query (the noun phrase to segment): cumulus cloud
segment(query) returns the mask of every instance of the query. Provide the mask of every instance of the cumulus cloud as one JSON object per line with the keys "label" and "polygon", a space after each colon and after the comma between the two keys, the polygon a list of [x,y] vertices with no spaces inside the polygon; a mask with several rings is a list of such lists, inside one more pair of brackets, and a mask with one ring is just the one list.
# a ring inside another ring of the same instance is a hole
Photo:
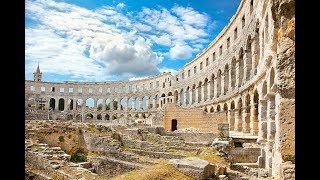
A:
{"label": "cumulus cloud", "polygon": [[[26,0],[26,18],[33,21],[32,27],[27,24],[25,31],[26,37],[26,75],[32,77],[32,74],[39,61],[42,72],[46,73],[66,75],[72,78],[66,80],[73,80],[104,81],[114,79],[126,79],[144,77],[155,75],[165,71],[175,72],[174,69],[158,67],[165,57],[173,59],[188,59],[196,52],[191,47],[201,48],[208,41],[204,38],[208,36],[206,26],[212,24],[206,14],[198,12],[189,7],[176,6],[171,9],[162,8],[159,10],[147,8],[143,8],[141,12],[129,12],[125,15],[120,11],[127,5],[120,3],[114,7],[108,6],[104,6],[91,10],[74,5],[62,2],[56,2],[52,0]],[[154,43],[166,47],[159,50],[155,49]]]}
{"label": "cumulus cloud", "polygon": [[192,48],[190,46],[186,45],[176,45],[170,49],[169,53],[171,58],[174,59],[186,59],[191,57],[192,55]]}
{"label": "cumulus cloud", "polygon": [[161,68],[159,69],[161,73],[167,72],[171,72],[172,75],[175,75],[177,72],[177,70],[170,68],[162,67],[164,68]]}

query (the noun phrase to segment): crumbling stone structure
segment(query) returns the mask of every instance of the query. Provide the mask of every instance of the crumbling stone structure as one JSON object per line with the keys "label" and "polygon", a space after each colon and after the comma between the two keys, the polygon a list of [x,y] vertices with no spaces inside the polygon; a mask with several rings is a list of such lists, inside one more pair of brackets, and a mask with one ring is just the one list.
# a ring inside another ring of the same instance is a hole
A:
{"label": "crumbling stone structure", "polygon": [[[237,11],[228,24],[214,40],[199,54],[189,63],[183,67],[174,75],[167,73],[141,80],[131,81],[101,82],[88,83],[82,82],[69,82],[57,83],[41,81],[40,68],[36,71],[34,81],[25,80],[26,109],[34,108],[41,111],[46,111],[55,114],[64,114],[66,119],[80,120],[103,121],[107,122],[124,117],[147,118],[163,111],[165,106],[169,103],[173,103],[184,108],[201,109],[208,114],[225,112],[230,132],[240,132],[246,135],[256,135],[261,149],[261,157],[259,157],[259,166],[268,170],[269,175],[281,179],[294,176],[295,153],[294,149],[295,101],[295,0],[242,0]],[[94,108],[89,108],[84,106],[85,101],[91,98],[94,102]],[[172,123],[172,119],[167,119],[163,124]],[[177,128],[182,120],[176,119]],[[170,113],[169,107],[165,113]]]}

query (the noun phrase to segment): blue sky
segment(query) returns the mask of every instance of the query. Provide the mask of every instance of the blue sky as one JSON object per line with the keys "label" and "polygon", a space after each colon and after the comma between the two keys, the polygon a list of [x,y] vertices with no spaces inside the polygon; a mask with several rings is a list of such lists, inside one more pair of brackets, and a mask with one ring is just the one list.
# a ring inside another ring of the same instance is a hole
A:
{"label": "blue sky", "polygon": [[174,73],[189,62],[211,42],[228,23],[240,4],[240,0],[160,0],[65,0],[61,1],[49,0],[26,0],[25,23],[25,75],[27,80],[31,80],[38,63],[43,74],[43,81],[59,82],[66,81],[74,81],[97,82],[121,80],[132,80],[157,75],[163,72],[170,72]]}

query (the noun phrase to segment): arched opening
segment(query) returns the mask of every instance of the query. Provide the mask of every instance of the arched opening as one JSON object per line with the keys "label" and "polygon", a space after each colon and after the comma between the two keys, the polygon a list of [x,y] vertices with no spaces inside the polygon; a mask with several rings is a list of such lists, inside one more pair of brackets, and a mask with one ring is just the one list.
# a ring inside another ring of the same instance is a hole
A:
{"label": "arched opening", "polygon": [[221,110],[221,108],[219,104],[217,107],[217,112],[220,112]]}
{"label": "arched opening", "polygon": [[186,98],[186,105],[190,105],[191,104],[190,99],[190,87],[188,86],[186,90],[187,95]]}
{"label": "arched opening", "polygon": [[105,103],[106,105],[105,109],[106,108],[105,110],[110,110],[111,108],[110,104],[111,106],[111,100],[108,98],[107,98]]}
{"label": "arched opening", "polygon": [[251,109],[250,120],[251,125],[252,123],[251,128],[251,132],[253,135],[257,135],[258,133],[258,116],[259,100],[259,95],[256,89],[254,92],[253,101],[254,105],[253,103],[253,108]]}
{"label": "arched opening", "polygon": [[205,107],[204,110],[206,112],[208,112],[207,107]]}
{"label": "arched opening", "polygon": [[253,53],[254,55],[253,60],[254,75],[258,74],[257,73],[257,67],[259,63],[260,57],[260,42],[259,25],[259,21],[257,18],[255,30],[254,45],[253,44],[254,49],[254,53]]}
{"label": "arched opening", "polygon": [[124,110],[126,105],[126,100],[125,99],[121,99],[120,104],[121,102],[120,109],[120,110]]}
{"label": "arched opening", "polygon": [[68,114],[67,116],[67,120],[73,120],[73,115],[72,114]]}
{"label": "arched opening", "polygon": [[228,64],[225,65],[224,76],[224,93],[225,95],[227,91],[228,93],[229,81],[229,68]]}
{"label": "arched opening", "polygon": [[214,108],[212,106],[210,109],[210,113],[213,113],[214,112]]}
{"label": "arched opening", "polygon": [[146,102],[147,97],[145,95],[142,100],[142,109],[145,109],[143,110],[147,109],[147,105]]}
{"label": "arched opening", "polygon": [[238,87],[241,87],[242,85],[243,78],[244,74],[244,68],[243,53],[243,48],[240,48],[239,55],[239,82]]}
{"label": "arched opening", "polygon": [[94,106],[94,102],[93,98],[88,98],[86,101],[86,107],[93,108]]}
{"label": "arched opening", "polygon": [[55,110],[55,99],[54,98],[50,98],[49,102],[49,106],[50,110]]}
{"label": "arched opening", "polygon": [[133,97],[129,98],[128,103],[128,110],[134,109],[133,108],[133,103],[131,102],[134,102],[133,98],[131,98]]}
{"label": "arched opening", "polygon": [[159,108],[159,99],[160,99],[159,95],[157,95],[155,96],[156,102],[156,108]]}
{"label": "arched opening", "polygon": [[90,120],[94,118],[92,117],[94,117],[92,113],[86,113],[86,117],[85,115],[86,120]]}
{"label": "arched opening", "polygon": [[105,115],[105,120],[108,121],[110,120],[110,115],[108,114]]}
{"label": "arched opening", "polygon": [[217,96],[218,98],[221,94],[221,71],[219,68],[217,75]]}
{"label": "arched opening", "polygon": [[169,91],[168,96],[172,96],[172,92],[170,92]]}
{"label": "arched opening", "polygon": [[244,132],[246,133],[250,133],[251,132],[250,121],[250,96],[248,93],[245,98],[245,107],[243,108],[244,112],[242,113],[244,113],[243,116],[244,120],[243,118],[244,126],[243,124],[244,128]]}
{"label": "arched opening", "polygon": [[238,111],[238,118],[234,120],[236,120],[235,126],[237,127],[237,131],[242,131],[242,98],[240,98],[237,105]]}
{"label": "arched opening", "polygon": [[253,2],[254,4],[253,0],[251,0],[250,3],[250,14],[251,14],[253,10],[253,4],[254,6]]}
{"label": "arched opening", "polygon": [[155,108],[153,107],[154,101],[154,100],[152,96],[150,96],[149,99],[149,108]]}
{"label": "arched opening", "polygon": [[100,98],[97,102],[97,110],[100,111],[103,109],[103,103],[102,105],[103,100],[101,99]]}
{"label": "arched opening", "polygon": [[176,119],[172,119],[171,126],[171,131],[173,131],[177,130],[177,120]]}
{"label": "arched opening", "polygon": [[70,110],[73,110],[73,102],[74,104],[73,99],[68,99],[68,108],[66,109]]}
{"label": "arched opening", "polygon": [[76,110],[80,110],[83,104],[83,100],[82,99],[78,99],[77,101]]}
{"label": "arched opening", "polygon": [[235,123],[235,119],[234,112],[235,114],[234,110],[235,108],[235,104],[234,99],[231,103],[230,108],[232,109],[228,112],[230,112],[229,115],[229,121],[230,127],[230,131],[234,131]]}
{"label": "arched opening", "polygon": [[114,99],[112,105],[113,103],[113,110],[120,110],[118,107],[118,106],[120,103],[118,99],[116,99],[118,98]]}
{"label": "arched opening", "polygon": [[223,110],[226,111],[228,110],[227,103],[224,103]]}
{"label": "arched opening", "polygon": [[51,92],[55,92],[55,87],[51,87]]}
{"label": "arched opening", "polygon": [[102,115],[100,114],[97,115],[97,120],[102,120]]}
{"label": "arched opening", "polygon": [[64,106],[65,100],[62,98],[59,99],[58,110],[60,111],[64,111],[65,106],[64,108]]}
{"label": "arched opening", "polygon": [[79,121],[83,120],[82,119],[82,115],[81,114],[77,114],[76,116],[76,120]]}

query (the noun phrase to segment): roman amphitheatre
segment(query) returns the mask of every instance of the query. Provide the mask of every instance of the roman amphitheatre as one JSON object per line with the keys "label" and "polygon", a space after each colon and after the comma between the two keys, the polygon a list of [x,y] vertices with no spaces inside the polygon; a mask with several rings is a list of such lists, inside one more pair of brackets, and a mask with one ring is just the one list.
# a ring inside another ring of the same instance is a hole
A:
{"label": "roman amphitheatre", "polygon": [[[166,73],[140,80],[129,81],[91,82],[64,82],[58,83],[42,81],[41,64],[35,67],[34,80],[25,80],[25,179],[224,179],[295,179],[295,26],[295,0],[242,0],[236,12],[229,23],[211,43],[190,62],[186,64],[174,75]],[[90,107],[85,103],[90,99],[95,103]]]}

